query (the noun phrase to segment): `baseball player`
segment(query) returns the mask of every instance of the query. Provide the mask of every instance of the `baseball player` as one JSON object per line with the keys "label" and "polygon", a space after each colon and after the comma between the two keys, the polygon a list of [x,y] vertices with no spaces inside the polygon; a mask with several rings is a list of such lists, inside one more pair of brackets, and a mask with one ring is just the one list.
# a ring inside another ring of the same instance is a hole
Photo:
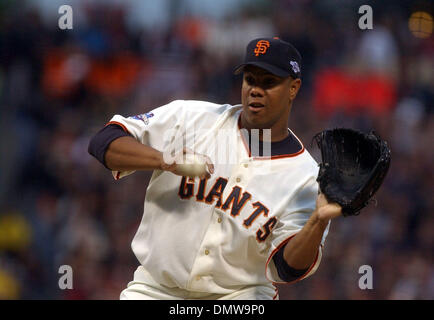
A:
{"label": "baseball player", "polygon": [[[290,283],[304,279],[317,270],[331,219],[341,215],[341,208],[335,204],[329,204],[318,190],[317,182],[318,166],[296,135],[288,127],[288,120],[293,102],[301,86],[301,56],[292,45],[277,38],[262,38],[251,41],[247,47],[244,63],[237,67],[235,72],[243,74],[241,105],[215,104],[210,102],[177,100],[155,109],[149,113],[128,117],[116,115],[92,138],[88,151],[111,171],[116,181],[138,170],[154,170],[145,197],[143,217],[132,243],[132,249],[140,264],[132,280],[119,296],[124,299],[278,299],[278,293],[273,283]],[[185,156],[191,154],[201,157],[205,170],[188,177],[181,169]]]}

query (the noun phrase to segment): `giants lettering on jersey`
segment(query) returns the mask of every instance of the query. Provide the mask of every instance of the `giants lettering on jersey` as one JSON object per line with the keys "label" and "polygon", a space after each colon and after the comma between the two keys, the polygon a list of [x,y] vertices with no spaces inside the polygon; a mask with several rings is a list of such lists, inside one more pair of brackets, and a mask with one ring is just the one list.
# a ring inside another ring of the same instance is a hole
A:
{"label": "giants lettering on jersey", "polygon": [[[231,192],[226,199],[222,199],[223,192],[228,180],[222,177],[219,177],[209,191],[205,196],[206,185],[209,179],[201,179],[199,183],[198,190],[196,196],[196,201],[205,203],[211,205],[216,202],[215,207],[221,209],[226,212],[230,207],[230,215],[235,218],[239,215],[242,209],[251,198],[251,194],[246,191],[242,192],[241,187],[237,186],[233,187]],[[269,209],[259,201],[252,203],[252,212],[242,223],[245,228],[250,228],[255,219],[261,216],[268,217]],[[192,198],[194,194],[195,180],[194,178],[188,178],[184,176],[181,180],[178,194],[180,198],[186,200]],[[277,221],[276,217],[271,217],[265,222],[263,226],[256,231],[256,238],[258,242],[263,242],[270,234]]]}

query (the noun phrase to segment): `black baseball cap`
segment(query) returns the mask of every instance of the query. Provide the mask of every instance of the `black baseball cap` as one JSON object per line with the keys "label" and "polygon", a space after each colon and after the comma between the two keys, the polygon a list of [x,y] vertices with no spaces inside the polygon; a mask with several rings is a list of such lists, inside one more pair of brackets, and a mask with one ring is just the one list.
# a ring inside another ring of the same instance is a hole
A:
{"label": "black baseball cap", "polygon": [[295,47],[289,43],[282,40],[277,37],[272,38],[260,38],[252,40],[247,46],[244,62],[236,67],[234,71],[235,74],[242,72],[245,66],[250,65],[256,66],[266,70],[274,75],[285,78],[289,76],[295,79],[301,77],[301,56]]}

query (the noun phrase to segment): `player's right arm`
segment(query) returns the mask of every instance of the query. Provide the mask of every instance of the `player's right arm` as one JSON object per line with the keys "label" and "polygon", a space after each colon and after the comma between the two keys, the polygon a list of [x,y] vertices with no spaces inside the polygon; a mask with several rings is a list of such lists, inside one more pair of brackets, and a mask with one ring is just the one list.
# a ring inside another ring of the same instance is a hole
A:
{"label": "player's right arm", "polygon": [[170,166],[164,162],[163,153],[149,146],[142,144],[132,137],[130,136],[123,136],[112,141],[107,148],[104,161],[108,168],[114,171],[150,170],[167,170]]}
{"label": "player's right arm", "polygon": [[167,149],[167,142],[165,139],[165,134],[171,131],[176,131],[172,128],[182,127],[183,119],[183,101],[179,100],[153,110],[152,112],[135,116],[125,117],[120,115],[116,115],[97,133],[92,138],[89,145],[88,152],[108,169],[112,171],[113,176],[117,179],[132,173],[138,170],[167,170],[171,171],[173,163],[168,163],[163,161],[163,150]]}
{"label": "player's right arm", "polygon": [[[183,118],[182,101],[176,101],[154,110],[150,113],[126,118],[116,114],[90,141],[88,152],[111,171],[116,180],[139,170],[159,170],[168,171],[181,176],[186,174],[178,164],[182,163],[185,155],[194,153],[193,151],[181,145],[171,148],[167,141],[172,141],[181,132],[178,128],[183,128]],[[204,155],[199,155],[207,165],[207,171],[202,174],[200,178],[210,177],[210,173],[214,173],[214,168],[210,158]]]}
{"label": "player's right arm", "polygon": [[[165,160],[163,152],[152,147],[141,143],[134,138],[129,134],[123,131],[123,128],[117,125],[111,124],[98,132],[91,140],[89,146],[89,153],[102,163],[107,168],[113,171],[122,172],[130,172],[140,170],[158,170],[169,171],[176,175],[183,175],[177,166],[177,159],[174,158],[170,161]],[[209,158],[205,156],[208,169],[200,178],[210,178],[210,173],[214,173],[214,168]],[[183,154],[190,153],[194,153],[190,150],[184,147]]]}
{"label": "player's right arm", "polygon": [[[140,143],[132,137],[125,136],[114,140],[108,147],[105,154],[105,162],[107,167],[114,171],[157,170],[169,171],[176,175],[183,175],[177,166],[177,159],[175,158],[169,162],[165,161],[163,153],[149,146]],[[203,155],[200,155],[206,158],[206,163],[209,171],[200,176],[201,179],[211,177],[210,173],[214,173],[214,167],[209,158]],[[184,154],[193,152],[185,148],[183,151]]]}

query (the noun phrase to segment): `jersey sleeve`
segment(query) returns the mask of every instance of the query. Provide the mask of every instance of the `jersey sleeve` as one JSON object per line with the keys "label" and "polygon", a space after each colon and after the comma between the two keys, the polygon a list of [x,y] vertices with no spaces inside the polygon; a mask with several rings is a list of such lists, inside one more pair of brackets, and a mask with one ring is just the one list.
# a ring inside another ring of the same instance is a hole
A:
{"label": "jersey sleeve", "polygon": [[[175,137],[179,137],[180,132],[182,132],[184,121],[184,115],[183,100],[177,100],[155,109],[150,112],[142,114],[126,117],[119,115],[115,115],[107,124],[115,124],[121,127],[126,132],[132,135],[136,140],[145,145],[147,145],[159,151],[164,152],[168,150],[170,144],[173,144]],[[135,171],[125,171],[121,172],[117,171],[112,171],[113,177],[117,180],[128,175],[133,173]]]}
{"label": "jersey sleeve", "polygon": [[318,193],[318,185],[316,181],[316,177],[311,176],[305,184],[300,189],[290,202],[289,208],[285,214],[280,218],[274,230],[273,229],[271,244],[265,270],[267,279],[276,283],[290,283],[302,280],[313,274],[317,269],[320,263],[322,256],[322,249],[329,229],[330,223],[329,224],[324,232],[322,240],[315,259],[313,263],[304,274],[295,280],[290,282],[286,282],[278,276],[278,272],[273,260],[273,256],[297,234],[303,227],[316,207],[316,200]]}

